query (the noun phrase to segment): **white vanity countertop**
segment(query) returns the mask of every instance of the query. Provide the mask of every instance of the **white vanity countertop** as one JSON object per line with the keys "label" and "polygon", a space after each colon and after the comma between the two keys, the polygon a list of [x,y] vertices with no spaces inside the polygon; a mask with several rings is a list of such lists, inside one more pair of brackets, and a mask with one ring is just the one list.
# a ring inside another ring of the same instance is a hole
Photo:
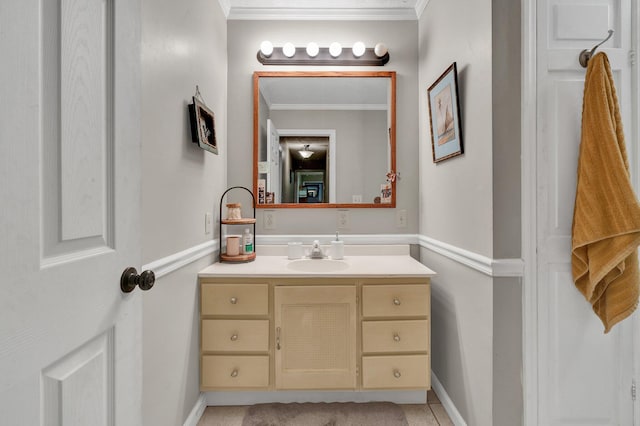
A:
{"label": "white vanity countertop", "polygon": [[245,276],[266,277],[308,277],[317,276],[340,277],[430,277],[436,275],[436,273],[410,256],[408,246],[359,246],[345,245],[345,254],[343,260],[333,262],[345,263],[339,270],[333,270],[330,266],[328,271],[322,271],[322,267],[314,267],[327,260],[310,260],[304,259],[303,262],[318,262],[311,264],[313,271],[297,270],[293,269],[288,265],[301,260],[289,260],[286,254],[287,246],[259,246],[255,249],[257,255],[255,261],[244,263],[215,263],[199,272],[199,277],[241,277]]}

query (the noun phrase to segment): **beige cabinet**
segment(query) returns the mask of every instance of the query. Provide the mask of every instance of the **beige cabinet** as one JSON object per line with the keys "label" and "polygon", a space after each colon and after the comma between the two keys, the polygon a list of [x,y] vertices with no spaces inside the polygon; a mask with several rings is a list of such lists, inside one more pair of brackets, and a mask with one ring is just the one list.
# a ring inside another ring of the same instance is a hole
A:
{"label": "beige cabinet", "polygon": [[362,389],[406,389],[430,387],[430,292],[428,284],[409,284],[400,282],[392,285],[364,283],[362,289],[363,298],[362,307]]}
{"label": "beige cabinet", "polygon": [[355,284],[344,286],[323,285],[319,286],[275,286],[275,321],[276,339],[275,362],[275,384],[277,389],[356,389],[356,288]]}
{"label": "beige cabinet", "polygon": [[429,278],[305,278],[241,278],[207,277],[200,279],[201,334],[200,339],[201,390],[273,390],[316,389],[321,390],[430,389],[430,293]]}
{"label": "beige cabinet", "polygon": [[267,389],[270,384],[270,346],[269,283],[241,282],[233,283],[201,282],[201,295],[200,299],[201,315],[200,325],[201,333],[200,346],[201,390],[240,389]]}

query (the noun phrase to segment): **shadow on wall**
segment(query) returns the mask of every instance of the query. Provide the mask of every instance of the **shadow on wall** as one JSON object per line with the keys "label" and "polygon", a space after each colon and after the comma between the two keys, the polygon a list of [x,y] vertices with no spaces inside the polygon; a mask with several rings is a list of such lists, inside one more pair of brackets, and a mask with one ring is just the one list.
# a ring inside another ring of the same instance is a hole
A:
{"label": "shadow on wall", "polygon": [[[466,367],[463,363],[463,355],[464,349],[460,334],[454,300],[438,284],[438,276],[431,279],[431,312],[432,322],[431,327],[432,339],[432,370],[444,387],[460,413],[465,419],[469,419],[468,413],[473,411],[469,404],[473,400],[467,393],[470,387],[466,381]],[[454,383],[457,377],[463,377],[463,383]]]}

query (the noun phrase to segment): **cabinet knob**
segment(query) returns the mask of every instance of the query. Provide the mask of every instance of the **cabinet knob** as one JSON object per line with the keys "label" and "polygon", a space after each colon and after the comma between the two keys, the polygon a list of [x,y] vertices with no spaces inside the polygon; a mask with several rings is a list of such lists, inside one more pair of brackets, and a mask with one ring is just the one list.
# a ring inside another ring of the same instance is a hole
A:
{"label": "cabinet knob", "polygon": [[395,378],[400,378],[401,376],[401,374],[399,370],[394,370],[393,374]]}
{"label": "cabinet knob", "polygon": [[394,298],[393,301],[394,305],[398,306],[401,305],[401,302],[399,298]]}
{"label": "cabinet knob", "polygon": [[401,338],[400,338],[399,334],[395,333],[397,334],[394,334],[393,339],[395,342],[400,342]]}
{"label": "cabinet knob", "polygon": [[231,375],[230,376],[234,378],[238,376],[238,371],[239,370],[235,369],[231,372]]}
{"label": "cabinet knob", "polygon": [[231,297],[230,299],[230,303],[235,305],[236,304],[237,304],[238,299],[235,297]]}
{"label": "cabinet knob", "polygon": [[237,334],[233,334],[230,338],[231,341],[235,341],[238,340],[238,336]]}

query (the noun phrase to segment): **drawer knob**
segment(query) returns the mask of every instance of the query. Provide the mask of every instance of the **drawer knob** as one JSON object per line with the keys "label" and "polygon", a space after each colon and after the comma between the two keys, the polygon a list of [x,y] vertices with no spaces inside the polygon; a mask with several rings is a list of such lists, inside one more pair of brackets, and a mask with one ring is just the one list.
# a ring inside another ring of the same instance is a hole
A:
{"label": "drawer knob", "polygon": [[231,341],[235,341],[238,340],[238,336],[237,334],[233,334],[230,338]]}
{"label": "drawer knob", "polygon": [[393,374],[395,378],[400,378],[401,376],[401,374],[399,370],[394,370]]}
{"label": "drawer knob", "polygon": [[401,302],[399,298],[394,298],[393,301],[394,305],[398,306],[401,305]]}
{"label": "drawer knob", "polygon": [[237,304],[238,299],[235,297],[231,297],[230,299],[230,303],[235,305],[236,304]]}
{"label": "drawer knob", "polygon": [[399,334],[395,333],[397,334],[394,334],[393,339],[395,342],[400,342],[401,338],[400,338]]}
{"label": "drawer knob", "polygon": [[235,378],[236,377],[238,376],[238,371],[239,370],[235,369],[231,372],[231,377]]}

